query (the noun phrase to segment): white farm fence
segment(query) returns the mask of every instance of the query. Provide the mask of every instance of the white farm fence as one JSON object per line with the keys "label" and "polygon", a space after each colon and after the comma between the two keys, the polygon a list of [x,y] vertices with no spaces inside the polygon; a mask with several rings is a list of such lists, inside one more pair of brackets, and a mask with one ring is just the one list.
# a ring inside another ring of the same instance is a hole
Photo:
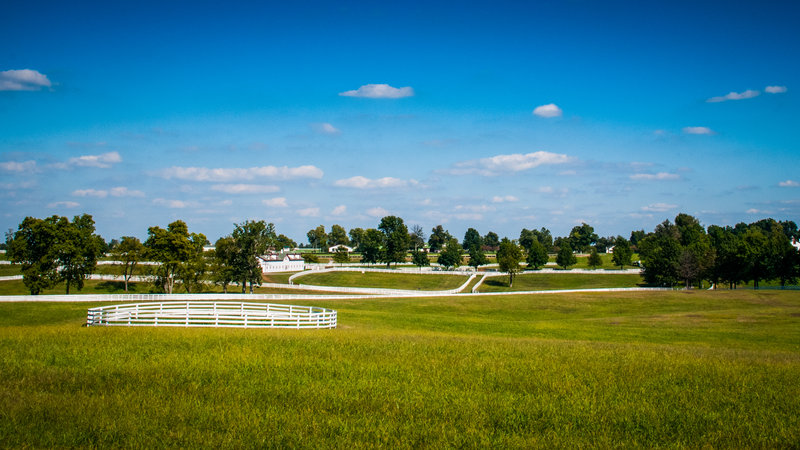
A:
{"label": "white farm fence", "polygon": [[263,303],[250,303],[211,301],[188,301],[184,302],[172,302],[114,305],[88,309],[87,326],[167,326],[190,327],[250,327],[273,328],[335,328],[337,324],[337,312],[327,308]]}

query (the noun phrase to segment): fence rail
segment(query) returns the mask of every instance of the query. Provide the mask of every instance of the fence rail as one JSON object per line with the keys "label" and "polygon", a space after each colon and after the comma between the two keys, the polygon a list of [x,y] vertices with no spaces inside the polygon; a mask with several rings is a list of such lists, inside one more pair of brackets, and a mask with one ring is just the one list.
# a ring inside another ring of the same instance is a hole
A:
{"label": "fence rail", "polygon": [[114,305],[88,309],[87,326],[169,326],[192,327],[250,327],[273,328],[335,328],[337,324],[337,312],[328,308],[262,303],[229,302],[215,301],[187,301],[155,303]]}

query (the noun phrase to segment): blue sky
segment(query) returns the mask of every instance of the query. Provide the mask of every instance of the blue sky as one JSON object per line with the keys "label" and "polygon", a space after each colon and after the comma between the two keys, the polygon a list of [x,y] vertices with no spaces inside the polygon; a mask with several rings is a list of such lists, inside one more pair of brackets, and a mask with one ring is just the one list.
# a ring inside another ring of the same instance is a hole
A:
{"label": "blue sky", "polygon": [[546,227],[559,236],[584,221],[602,235],[628,234],[684,212],[697,216],[705,225],[756,221],[764,217],[800,221],[799,109],[797,91],[800,82],[800,5],[796,2],[642,2],[638,1],[486,2],[391,4],[383,2],[268,2],[227,4],[196,2],[17,2],[4,6],[0,26],[0,227],[14,229],[25,216],[93,214],[99,233],[108,239],[128,235],[146,237],[147,227],[181,219],[213,241],[246,219],[265,219],[299,242],[315,226],[376,227],[382,215],[394,214],[429,231],[439,223],[460,238],[468,227],[515,238],[521,229]]}

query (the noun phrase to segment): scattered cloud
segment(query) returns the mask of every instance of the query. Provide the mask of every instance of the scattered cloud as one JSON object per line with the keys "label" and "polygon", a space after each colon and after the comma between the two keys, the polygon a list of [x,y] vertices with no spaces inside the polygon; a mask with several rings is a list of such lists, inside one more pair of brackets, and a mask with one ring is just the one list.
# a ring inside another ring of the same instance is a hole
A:
{"label": "scattered cloud", "polygon": [[289,180],[287,179],[310,178],[318,179],[323,177],[323,171],[311,164],[292,168],[285,166],[280,167],[268,166],[245,168],[220,168],[188,167],[172,166],[157,173],[165,179],[175,179],[193,181],[215,181],[220,182],[238,180],[250,180],[260,178],[267,178]]}
{"label": "scattered cloud", "polygon": [[683,132],[687,134],[700,135],[711,135],[716,134],[714,131],[707,127],[697,126],[690,127],[684,127]]}
{"label": "scattered cloud", "polygon": [[216,184],[211,186],[211,190],[231,194],[254,194],[275,193],[281,189],[277,186],[272,185],[250,184]]}
{"label": "scattered cloud", "polygon": [[10,172],[33,172],[36,168],[36,162],[32,160],[28,160],[30,161],[16,162],[17,161],[0,162],[0,169]]}
{"label": "scattered cloud", "polygon": [[456,213],[458,214],[454,214],[454,217],[459,220],[472,221],[478,221],[483,220],[484,217],[483,214],[477,213]]}
{"label": "scattered cloud", "polygon": [[112,197],[144,197],[145,195],[143,191],[137,190],[131,190],[126,187],[115,187],[111,188],[109,192]]}
{"label": "scattered cloud", "polygon": [[537,107],[533,110],[532,114],[540,117],[547,118],[561,117],[563,112],[561,108],[556,105],[552,103],[551,104],[541,105]]}
{"label": "scattered cloud", "polygon": [[100,190],[92,189],[76,190],[72,192],[72,196],[83,197],[89,197],[104,198],[109,196],[116,197],[143,197],[145,196],[144,192],[137,190],[131,190],[126,187],[115,187],[108,190]]}
{"label": "scattered cloud", "polygon": [[274,198],[262,200],[262,203],[266,206],[270,207],[281,208],[288,207],[288,205],[285,197],[276,197]]}
{"label": "scattered cloud", "polygon": [[532,169],[542,165],[549,165],[562,164],[571,162],[575,159],[564,154],[559,154],[543,151],[538,151],[533,153],[523,154],[519,154],[497,155],[492,157],[460,162],[455,164],[455,167],[447,172],[453,175],[461,175],[476,174],[486,176],[495,176]]}
{"label": "scattered cloud", "polygon": [[85,155],[71,158],[65,163],[57,163],[52,166],[61,169],[69,169],[75,167],[111,168],[113,164],[116,164],[122,162],[121,155],[115,151],[105,153],[96,155]]}
{"label": "scattered cloud", "polygon": [[490,212],[496,210],[496,207],[488,205],[484,205],[480,204],[476,205],[469,204],[471,205],[456,205],[454,208],[455,211],[468,211],[476,213]]}
{"label": "scattered cloud", "polygon": [[52,83],[47,76],[35,70],[25,69],[20,70],[9,70],[0,72],[0,91],[30,91],[39,90],[45,87],[51,87]]}
{"label": "scattered cloud", "polygon": [[414,90],[410,87],[395,88],[387,84],[368,84],[360,87],[356,90],[351,90],[339,93],[340,96],[379,99],[392,99],[410,97],[414,95]]}
{"label": "scattered cloud", "polygon": [[315,217],[319,216],[320,210],[318,207],[311,207],[309,208],[301,209],[297,211],[297,215],[304,217]]}
{"label": "scattered cloud", "polygon": [[493,203],[516,202],[520,200],[516,197],[512,195],[508,195],[504,196],[495,196],[491,199]]}
{"label": "scattered cloud", "polygon": [[346,205],[340,205],[336,207],[331,211],[331,215],[334,216],[342,216],[346,215],[347,211],[347,209]]}
{"label": "scattered cloud", "polygon": [[650,205],[642,207],[641,210],[649,212],[665,212],[676,209],[679,206],[674,204],[660,203],[655,203]]}
{"label": "scattered cloud", "polygon": [[769,211],[761,210],[755,208],[751,208],[746,211],[746,214],[770,214],[770,212]]}
{"label": "scattered cloud", "polygon": [[83,190],[76,190],[72,192],[72,196],[83,197],[91,197],[104,198],[108,196],[108,191],[104,190],[87,189]]}
{"label": "scattered cloud", "polygon": [[765,88],[765,92],[772,94],[784,93],[788,90],[786,86],[768,86]]}
{"label": "scattered cloud", "polygon": [[55,208],[59,207],[68,208],[76,208],[80,206],[80,204],[76,202],[68,201],[62,201],[58,202],[54,202],[47,205],[48,207]]}
{"label": "scattered cloud", "polygon": [[555,188],[551,186],[543,186],[538,189],[539,193],[561,198],[565,197],[568,193],[570,189],[564,188]]}
{"label": "scattered cloud", "polygon": [[741,93],[731,92],[723,96],[718,96],[707,99],[706,101],[710,103],[723,102],[730,100],[739,100],[753,98],[759,96],[760,92],[756,90],[747,90]]}
{"label": "scattered cloud", "polygon": [[800,187],[800,182],[793,180],[787,180],[779,183],[780,188],[781,187]]}
{"label": "scattered cloud", "polygon": [[381,207],[374,207],[374,208],[367,209],[366,214],[371,217],[384,217],[390,214],[389,211]]}
{"label": "scattered cloud", "polygon": [[153,200],[153,204],[160,206],[176,209],[181,209],[196,206],[195,202],[189,202],[178,200],[172,200],[161,198],[157,198]]}
{"label": "scattered cloud", "polygon": [[341,134],[341,131],[329,123],[316,123],[312,125],[312,129],[316,132],[320,134],[331,135],[336,135]]}
{"label": "scattered cloud", "polygon": [[334,182],[334,186],[362,189],[402,188],[410,186],[415,186],[419,184],[417,180],[405,180],[392,177],[385,177],[377,179],[371,179],[361,176],[355,176],[350,178],[338,180]]}
{"label": "scattered cloud", "polygon": [[660,172],[655,174],[645,173],[640,173],[631,175],[629,179],[636,180],[676,180],[680,178],[680,175],[673,173],[664,172]]}

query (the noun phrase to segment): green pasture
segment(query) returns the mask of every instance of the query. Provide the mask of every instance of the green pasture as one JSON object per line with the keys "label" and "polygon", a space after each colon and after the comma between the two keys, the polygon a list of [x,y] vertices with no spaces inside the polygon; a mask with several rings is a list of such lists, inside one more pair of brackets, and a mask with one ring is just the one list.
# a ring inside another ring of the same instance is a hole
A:
{"label": "green pasture", "polygon": [[643,286],[643,278],[638,274],[610,274],[554,273],[535,273],[531,274],[522,274],[515,276],[511,287],[508,286],[509,280],[508,274],[487,278],[479,288],[479,292],[498,292],[573,289],[606,288],[615,288]]}
{"label": "green pasture", "polygon": [[361,287],[418,290],[447,290],[459,287],[467,280],[469,276],[435,274],[391,273],[383,272],[325,272],[321,273],[315,273],[294,279],[295,284],[330,286]]}
{"label": "green pasture", "polygon": [[337,309],[340,327],[334,330],[287,330],[82,327],[89,303],[0,303],[0,441],[4,447],[289,447],[322,448],[385,447],[391,448],[446,447],[674,447],[759,448],[796,447],[800,439],[800,292],[742,290],[564,295],[559,294],[302,302]]}

